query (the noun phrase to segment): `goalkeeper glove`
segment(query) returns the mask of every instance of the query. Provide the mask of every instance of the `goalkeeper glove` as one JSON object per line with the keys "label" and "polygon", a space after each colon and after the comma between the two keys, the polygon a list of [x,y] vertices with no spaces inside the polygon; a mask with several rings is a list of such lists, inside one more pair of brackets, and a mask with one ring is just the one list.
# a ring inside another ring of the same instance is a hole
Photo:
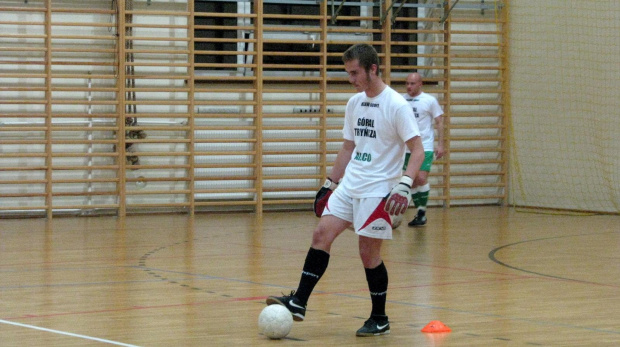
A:
{"label": "goalkeeper glove", "polygon": [[388,196],[385,206],[385,210],[391,215],[397,216],[404,213],[407,209],[411,201],[411,187],[413,183],[413,179],[406,175],[401,177],[400,181],[392,190]]}
{"label": "goalkeeper glove", "polygon": [[316,195],[315,200],[313,205],[313,209],[317,217],[321,217],[326,206],[328,200],[333,191],[337,186],[337,185],[333,183],[331,179],[328,176],[323,186],[319,190]]}

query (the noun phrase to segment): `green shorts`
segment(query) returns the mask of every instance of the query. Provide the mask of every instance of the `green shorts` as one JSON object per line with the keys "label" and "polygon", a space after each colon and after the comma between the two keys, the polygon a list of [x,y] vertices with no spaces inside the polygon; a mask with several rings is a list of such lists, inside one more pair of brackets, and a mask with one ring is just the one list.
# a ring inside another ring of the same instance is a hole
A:
{"label": "green shorts", "polygon": [[[429,172],[431,171],[431,167],[434,157],[434,152],[432,151],[425,151],[425,157],[423,162],[420,168],[420,171],[424,171]],[[406,153],[405,158],[403,169],[403,171],[406,170],[410,156],[410,153]]]}

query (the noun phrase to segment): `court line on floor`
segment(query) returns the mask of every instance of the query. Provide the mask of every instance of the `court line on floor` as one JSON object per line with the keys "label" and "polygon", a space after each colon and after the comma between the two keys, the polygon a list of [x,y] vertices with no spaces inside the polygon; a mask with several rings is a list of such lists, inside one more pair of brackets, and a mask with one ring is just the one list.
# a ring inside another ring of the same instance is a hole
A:
{"label": "court line on floor", "polygon": [[[394,300],[388,300],[389,303],[400,305],[465,314],[483,317],[499,318],[513,321],[517,321],[540,325],[560,327],[611,334],[620,334],[620,331],[581,326],[549,321],[543,321],[534,319],[501,315],[476,311],[457,309],[448,307]],[[135,306],[127,308],[112,310],[58,313],[46,315],[31,315],[9,318],[12,319],[17,319],[38,318],[65,315],[87,314],[118,311],[142,310],[167,308],[187,306],[196,306],[216,303],[237,302],[263,300],[264,296],[252,297],[230,298],[224,300],[215,300],[200,302],[178,304],[147,306]],[[366,296],[357,295],[350,292],[331,292],[317,291],[312,295],[318,295],[323,296],[332,295],[365,300],[371,300]],[[266,286],[288,288],[282,286],[265,283],[258,283],[250,281],[205,275],[194,275],[194,276],[206,278],[204,279],[232,280],[236,282],[247,283]],[[18,325],[22,324],[1,320],[0,323]],[[165,272],[179,272],[166,270],[158,270]],[[131,345],[122,344],[122,346],[135,346]],[[45,330],[43,327],[38,329]],[[504,279],[507,280],[515,280],[513,279]]]}
{"label": "court line on floor", "polygon": [[[592,234],[588,234],[565,235],[533,239],[516,242],[497,247],[488,253],[488,258],[492,261],[502,266],[521,272],[559,280],[585,284],[618,288],[620,286],[613,284],[588,281],[566,277],[558,276],[529,270],[511,265],[505,262],[500,261],[497,256],[498,252],[504,249],[518,245],[535,242],[573,237],[592,236]],[[608,232],[612,234],[616,232]]]}
{"label": "court line on floor", "polygon": [[31,325],[14,322],[3,320],[0,319],[0,324],[5,324],[10,325],[37,330],[58,334],[73,337],[94,341],[115,345],[129,347],[140,347],[138,346],[105,339],[67,332],[51,329],[39,327]]}

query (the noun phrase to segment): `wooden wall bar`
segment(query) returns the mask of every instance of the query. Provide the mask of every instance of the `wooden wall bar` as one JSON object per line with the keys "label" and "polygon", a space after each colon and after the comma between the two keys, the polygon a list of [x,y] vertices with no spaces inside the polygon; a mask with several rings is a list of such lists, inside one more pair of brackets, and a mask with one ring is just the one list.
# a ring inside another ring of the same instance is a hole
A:
{"label": "wooden wall bar", "polygon": [[369,2],[341,5],[339,1],[293,5],[275,1],[204,1],[170,2],[125,0],[109,1],[4,1],[0,13],[0,216],[34,215],[48,217],[65,214],[127,214],[149,212],[253,211],[260,217],[264,209],[309,209],[316,191],[330,169],[341,142],[344,106],[354,91],[349,84],[340,58],[345,48],[360,41],[373,44],[381,54],[383,79],[402,93],[407,73],[418,71],[424,76],[424,90],[437,96],[445,111],[446,157],[435,162],[431,176],[431,205],[504,204],[507,191],[506,53],[504,1],[491,4],[450,8],[440,1],[421,1],[417,4],[385,3],[381,9]]}

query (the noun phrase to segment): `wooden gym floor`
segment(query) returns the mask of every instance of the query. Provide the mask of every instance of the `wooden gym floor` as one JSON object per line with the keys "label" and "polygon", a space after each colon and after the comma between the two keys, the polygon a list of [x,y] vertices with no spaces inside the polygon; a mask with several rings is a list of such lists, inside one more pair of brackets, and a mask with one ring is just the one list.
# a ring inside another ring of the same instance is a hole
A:
{"label": "wooden gym floor", "polygon": [[[256,225],[254,214],[146,215],[125,217],[58,217],[49,222],[44,219],[0,219],[0,346],[14,346],[316,346],[620,346],[620,216],[605,215],[575,216],[519,212],[505,207],[456,207],[448,209],[430,208],[428,226],[418,229],[401,226],[384,246],[384,260],[389,271],[388,312],[391,322],[391,335],[359,339],[354,333],[369,315],[370,299],[353,232],[345,232],[334,244],[328,270],[311,297],[305,322],[296,322],[287,339],[271,341],[257,332],[257,319],[266,297],[295,290],[317,218],[310,212],[265,213],[262,225]],[[432,320],[439,320],[453,330],[448,334],[427,334],[419,331]],[[410,209],[407,220],[414,215]]]}

